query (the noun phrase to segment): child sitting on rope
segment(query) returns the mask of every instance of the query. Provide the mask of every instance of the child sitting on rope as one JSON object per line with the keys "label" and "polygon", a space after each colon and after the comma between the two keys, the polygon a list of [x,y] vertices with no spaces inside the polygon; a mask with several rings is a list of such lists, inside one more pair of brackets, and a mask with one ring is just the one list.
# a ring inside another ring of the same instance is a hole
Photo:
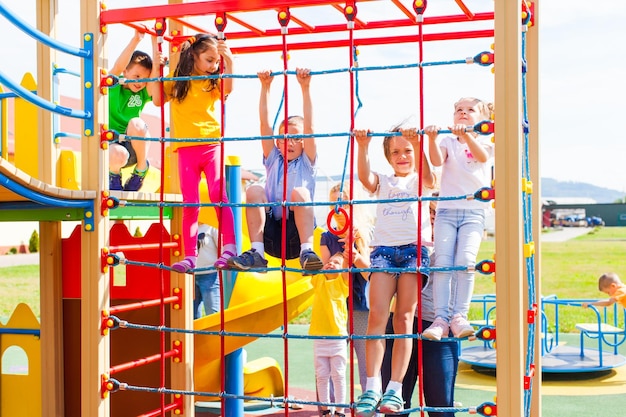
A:
{"label": "child sitting on rope", "polygon": [[[284,213],[281,206],[265,207],[259,205],[265,203],[279,203],[283,201],[303,203],[311,202],[314,198],[317,154],[315,137],[304,138],[283,138],[274,140],[262,140],[263,161],[266,168],[267,178],[265,188],[260,185],[251,185],[246,192],[246,212],[248,231],[251,243],[251,249],[228,260],[228,265],[233,269],[245,271],[254,268],[265,268],[267,264],[264,253],[281,259],[283,241],[286,246],[285,251],[285,259],[293,259],[298,257],[303,270],[307,271],[320,270],[323,265],[321,259],[313,250],[313,236],[315,223],[313,206],[307,205],[290,206]],[[303,116],[291,116],[279,126],[279,134],[309,135],[313,133],[312,104],[309,87],[311,78],[309,69],[297,69],[295,73],[303,94]],[[268,115],[268,99],[273,75],[268,71],[258,72],[261,88],[259,108],[260,122],[260,132],[262,136],[272,136],[273,132]],[[286,215],[286,232],[282,230],[283,215]],[[287,179],[287,193],[283,196],[283,184]],[[287,158],[287,173],[284,172],[284,158]]]}
{"label": "child sitting on rope", "polygon": [[[146,103],[152,100],[155,106],[161,106],[161,100],[158,82],[130,82],[134,79],[154,78],[159,76],[159,65],[153,65],[153,61],[162,64],[164,60],[159,51],[156,37],[152,37],[153,58],[141,51],[135,50],[136,46],[140,43],[144,36],[143,32],[136,30],[134,36],[118,58],[109,73],[113,75],[123,77],[124,83],[113,86],[108,89],[109,105],[109,127],[118,133],[136,137],[149,137],[148,127],[145,121],[140,118],[141,113]],[[109,147],[109,190],[138,191],[141,187],[149,167],[149,163],[147,159],[148,141],[132,139],[128,141],[113,141]],[[122,187],[121,169],[134,164],[136,164],[132,174]]]}

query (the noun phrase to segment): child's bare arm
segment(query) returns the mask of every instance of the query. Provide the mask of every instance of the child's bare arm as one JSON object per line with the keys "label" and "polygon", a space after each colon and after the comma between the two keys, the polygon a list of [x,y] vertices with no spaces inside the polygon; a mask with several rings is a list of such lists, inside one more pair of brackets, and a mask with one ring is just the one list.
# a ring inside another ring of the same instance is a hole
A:
{"label": "child's bare arm", "polygon": [[607,307],[612,305],[617,301],[613,298],[609,298],[609,299],[588,303],[582,303],[583,308],[587,308],[588,306]]}
{"label": "child's bare arm", "polygon": [[131,59],[132,55],[136,48],[144,37],[144,33],[136,29],[133,37],[125,48],[121,53],[108,73],[113,75],[118,76],[125,70],[129,63]]}
{"label": "child's bare arm", "polygon": [[365,189],[367,189],[370,193],[374,193],[378,186],[378,176],[371,172],[368,151],[369,145],[371,141],[371,137],[368,136],[369,130],[354,130],[353,134],[358,145],[358,154],[357,158],[358,162],[358,176]]}
{"label": "child's bare arm", "polygon": [[[153,58],[152,56],[153,63],[150,78],[156,78],[160,76],[160,69],[165,63],[165,58],[163,54],[159,51],[157,39],[155,36],[152,36],[152,46]],[[152,99],[153,104],[158,107],[161,106],[161,92],[160,85],[162,84],[156,81],[151,81],[153,82],[148,82],[146,88]]]}
{"label": "child's bare arm", "polygon": [[427,126],[424,130],[429,140],[429,154],[430,160],[433,165],[438,167],[442,165],[445,158],[440,147],[437,143],[436,140],[438,136],[438,131],[440,130],[438,126],[430,125],[432,126]]}
{"label": "child's bare arm", "polygon": [[[303,133],[307,135],[314,133],[313,122],[313,106],[310,91],[310,84],[311,80],[310,69],[302,68],[296,68],[296,78],[300,85],[302,91],[303,105]],[[304,152],[311,162],[316,160],[316,143],[315,138],[307,138],[303,140]]]}
{"label": "child's bare arm", "polygon": [[[257,73],[259,80],[261,83],[261,89],[259,103],[260,134],[263,136],[269,136],[273,135],[273,131],[269,119],[268,104],[271,84],[273,77],[268,69]],[[267,158],[274,147],[274,140],[267,139],[262,141],[263,156]]]}
{"label": "child's bare arm", "polygon": [[[218,42],[217,48],[218,52],[222,59],[223,69],[223,74],[233,74],[234,68],[234,62],[232,53],[225,40],[221,39]],[[233,89],[233,78],[227,77],[222,79],[223,83],[222,82],[223,93],[225,97],[231,93]]]}

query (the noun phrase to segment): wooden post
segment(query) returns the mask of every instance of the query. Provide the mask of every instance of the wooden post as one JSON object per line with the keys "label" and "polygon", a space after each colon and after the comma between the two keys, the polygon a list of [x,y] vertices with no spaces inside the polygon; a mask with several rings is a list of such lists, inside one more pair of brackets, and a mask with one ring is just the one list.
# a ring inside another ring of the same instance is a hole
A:
{"label": "wooden post", "polygon": [[498,318],[497,353],[497,397],[498,415],[510,417],[522,417],[524,412],[523,395],[524,360],[523,337],[524,324],[522,284],[523,276],[521,180],[522,93],[521,88],[521,8],[519,2],[507,0],[495,0],[495,51],[496,55],[495,78],[496,141],[495,152],[495,186],[497,191],[496,240],[497,271],[496,298],[496,314]]}
{"label": "wooden post", "polygon": [[[40,289],[41,335],[42,345],[47,347],[41,350],[42,376],[42,416],[59,416],[65,414],[64,401],[63,322],[62,291],[62,273],[61,222],[39,222],[40,250]],[[39,179],[47,184],[56,185],[56,165],[57,157],[56,148],[53,144],[52,113],[39,107],[39,130]],[[52,65],[56,58],[56,50],[37,42],[37,75],[39,96],[48,101],[52,101]],[[56,39],[56,17],[58,10],[57,0],[38,0],[37,15],[37,29],[52,38]]]}
{"label": "wooden post", "polygon": [[[110,307],[110,291],[109,276],[101,270],[101,248],[109,245],[109,219],[101,215],[97,208],[93,214],[94,224],[94,231],[83,231],[81,237],[81,348],[81,416],[104,417],[110,415],[110,401],[108,396],[103,397],[101,390],[102,378],[110,368],[110,338],[101,334],[102,311]],[[83,70],[81,81],[84,88],[83,102],[88,95],[92,95],[94,100],[94,126],[98,127],[100,123],[106,123],[107,103],[99,91],[100,69],[106,68],[104,36],[100,32],[100,3],[92,0],[80,0],[81,32],[84,36],[90,36],[94,46],[94,64],[90,74]],[[108,177],[108,153],[100,149],[98,136],[92,136],[98,132],[89,132],[83,127],[81,147],[82,161],[90,163],[82,163],[82,190],[96,190],[98,196],[101,195]],[[86,85],[87,75],[94,79],[93,85]]]}
{"label": "wooden post", "polygon": [[530,174],[533,182],[532,215],[534,222],[532,226],[532,231],[535,247],[535,297],[537,301],[538,309],[535,328],[536,333],[535,344],[535,372],[532,382],[532,391],[531,416],[536,417],[541,416],[542,404],[541,400],[542,352],[541,346],[543,342],[541,332],[542,291],[541,282],[541,246],[542,220],[541,179],[540,164],[539,123],[539,99],[538,95],[539,83],[539,1],[534,0],[534,25],[528,28],[527,39],[527,73],[526,78],[528,115],[530,131],[529,136],[529,152]]}

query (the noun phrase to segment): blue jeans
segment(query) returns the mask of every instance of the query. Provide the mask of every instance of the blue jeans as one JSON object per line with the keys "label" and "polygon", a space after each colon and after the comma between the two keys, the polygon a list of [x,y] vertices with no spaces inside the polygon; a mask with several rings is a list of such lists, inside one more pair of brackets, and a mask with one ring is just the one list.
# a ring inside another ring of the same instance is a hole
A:
{"label": "blue jeans", "polygon": [[[438,209],[436,215],[434,225],[434,241],[435,251],[434,267],[474,266],[484,232],[485,216],[484,210]],[[468,313],[474,286],[474,273],[466,271],[437,271],[433,273],[433,285],[435,309],[436,316],[447,320],[456,314],[460,314],[466,318]],[[457,275],[456,295],[454,300],[450,300],[451,296],[451,281],[453,272]],[[450,315],[450,305],[453,309]]]}
{"label": "blue jeans", "polygon": [[[212,273],[198,274],[195,275],[194,317],[194,319],[217,312],[220,308],[220,283],[216,272],[210,272]],[[202,313],[202,306],[204,305],[205,314]]]}
{"label": "blue jeans", "polygon": [[[422,347],[423,380],[425,404],[430,407],[454,407],[454,389],[458,366],[458,353],[459,347],[457,341],[438,342],[423,340]],[[402,396],[405,402],[405,408],[411,408],[411,400],[418,377],[417,354],[417,339],[414,339],[411,357],[407,371],[403,380]],[[394,339],[387,339],[385,353],[381,370],[383,391],[389,382],[391,371],[391,359]],[[429,417],[455,417],[455,412],[428,412]],[[393,334],[393,312],[388,321],[386,333]],[[422,328],[425,329],[431,325],[430,321],[422,320]],[[417,334],[417,322],[414,321],[414,333]],[[404,416],[408,417],[408,414],[394,414],[393,417]]]}
{"label": "blue jeans", "polygon": [[[370,268],[384,269],[393,268],[400,268],[415,269],[417,265],[417,245],[413,244],[398,246],[378,246],[374,248],[370,255],[370,259],[371,263]],[[421,246],[421,267],[429,267],[430,261],[429,253],[425,246]],[[395,278],[399,278],[400,272],[391,273]],[[429,275],[423,272],[422,275]]]}

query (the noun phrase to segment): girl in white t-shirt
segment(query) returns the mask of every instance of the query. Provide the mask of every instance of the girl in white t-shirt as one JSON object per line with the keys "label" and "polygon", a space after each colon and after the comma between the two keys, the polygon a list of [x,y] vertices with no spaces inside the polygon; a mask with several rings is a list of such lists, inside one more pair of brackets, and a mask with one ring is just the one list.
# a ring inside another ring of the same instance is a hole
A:
{"label": "girl in white t-shirt", "polygon": [[[454,125],[449,128],[454,136],[446,136],[436,143],[440,128],[436,126],[429,126],[424,129],[429,141],[429,156],[434,166],[442,166],[440,197],[451,197],[472,195],[480,189],[490,185],[493,151],[493,144],[489,138],[467,129],[484,120],[491,120],[492,105],[475,98],[461,98],[454,106]],[[474,199],[463,199],[443,199],[438,203],[434,226],[434,234],[436,257],[434,266],[438,268],[446,268],[475,265],[485,227],[485,213],[490,204]],[[438,340],[448,336],[450,329],[455,337],[461,338],[474,335],[474,329],[467,320],[474,284],[474,271],[454,271],[457,278],[456,296],[451,301],[451,284],[453,271],[433,271],[433,285],[436,320],[421,334],[425,339]]]}
{"label": "girl in white t-shirt", "polygon": [[[416,307],[419,282],[416,270],[429,264],[429,251],[427,247],[432,240],[428,203],[421,203],[416,200],[421,195],[430,195],[436,182],[429,163],[425,156],[420,150],[420,137],[415,129],[394,128],[392,132],[399,132],[402,136],[392,135],[385,137],[383,144],[384,153],[393,170],[394,175],[384,175],[370,171],[369,154],[371,138],[366,130],[356,130],[354,134],[358,147],[358,176],[365,189],[382,200],[392,200],[377,204],[377,214],[373,238],[369,245],[374,247],[370,255],[372,269],[376,269],[370,276],[370,310],[368,320],[367,335],[385,335],[391,299],[397,293],[393,324],[395,334],[411,334]],[[366,389],[356,405],[356,417],[371,417],[377,410],[384,415],[403,411],[402,382],[410,359],[412,348],[412,339],[399,337],[393,344],[391,378],[383,394],[380,374],[385,348],[385,339],[366,339],[366,368],[367,374]]]}

